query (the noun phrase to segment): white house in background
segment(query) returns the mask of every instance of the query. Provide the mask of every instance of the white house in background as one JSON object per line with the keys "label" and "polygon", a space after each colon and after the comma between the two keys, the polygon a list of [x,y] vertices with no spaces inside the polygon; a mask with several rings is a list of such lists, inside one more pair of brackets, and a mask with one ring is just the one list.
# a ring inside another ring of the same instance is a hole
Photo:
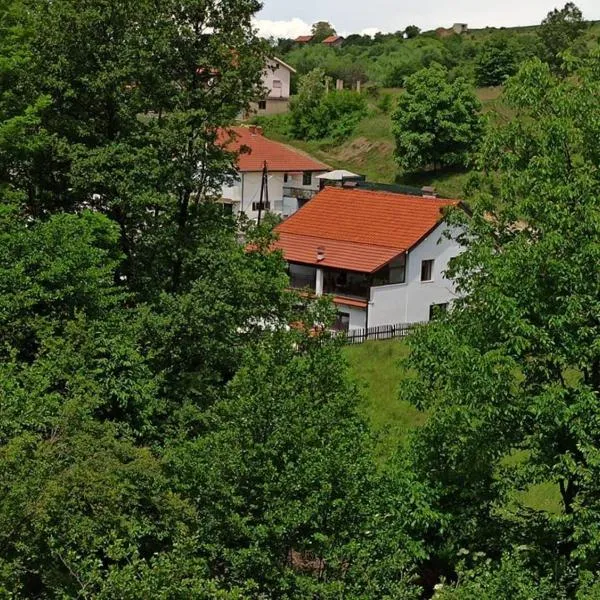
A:
{"label": "white house in background", "polygon": [[315,295],[331,294],[338,309],[338,327],[350,330],[385,325],[430,321],[436,310],[445,310],[456,297],[454,283],[444,275],[450,260],[462,251],[455,238],[458,232],[445,223],[442,212],[448,207],[460,205],[458,201],[377,191],[328,186],[299,211],[277,227],[279,239],[275,246],[282,251],[287,262],[292,287],[311,290]]}
{"label": "white house in background", "polygon": [[[261,213],[270,212],[286,217],[294,213],[320,190],[320,182],[317,176],[329,170],[328,166],[299,151],[264,137],[260,128],[255,126],[235,127],[220,133],[221,144],[229,150],[238,153],[238,178],[232,185],[223,187],[221,200],[227,211],[236,214],[245,213],[251,220],[257,220],[261,207]],[[266,162],[268,184],[263,195],[263,203],[260,207],[262,175]]]}
{"label": "white house in background", "polygon": [[267,115],[283,113],[289,111],[289,105],[291,82],[291,77],[293,73],[297,73],[295,69],[278,58],[274,57],[268,59],[263,73],[262,82],[263,87],[266,91],[265,96],[257,102],[251,105],[251,113],[259,115]]}

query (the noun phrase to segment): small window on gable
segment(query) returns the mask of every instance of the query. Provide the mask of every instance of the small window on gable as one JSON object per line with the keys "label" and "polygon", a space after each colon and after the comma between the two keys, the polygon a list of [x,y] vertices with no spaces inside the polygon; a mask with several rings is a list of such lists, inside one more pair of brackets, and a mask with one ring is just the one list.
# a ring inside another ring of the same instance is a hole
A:
{"label": "small window on gable", "polygon": [[282,84],[281,80],[273,80],[273,88],[276,89],[280,89],[282,88]]}
{"label": "small window on gable", "polygon": [[267,106],[267,104],[266,100],[262,100],[258,102],[258,109],[261,110],[266,110]]}
{"label": "small window on gable", "polygon": [[433,258],[428,260],[423,260],[421,264],[421,282],[428,282],[433,280],[433,270],[434,262]]}
{"label": "small window on gable", "polygon": [[312,181],[312,172],[306,171],[304,172],[303,173],[303,185],[311,185]]}

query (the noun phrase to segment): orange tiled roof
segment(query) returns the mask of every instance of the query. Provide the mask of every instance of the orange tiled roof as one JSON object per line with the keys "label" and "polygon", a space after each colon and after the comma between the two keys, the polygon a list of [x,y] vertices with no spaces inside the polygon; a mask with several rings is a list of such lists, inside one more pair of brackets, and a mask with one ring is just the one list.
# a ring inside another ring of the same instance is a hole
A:
{"label": "orange tiled roof", "polygon": [[225,131],[220,132],[219,138],[228,150],[236,152],[243,150],[249,150],[249,152],[241,152],[238,158],[238,167],[240,172],[257,172],[261,171],[266,160],[269,171],[275,172],[326,171],[330,168],[325,164],[314,159],[285,145],[266,138],[255,128],[256,133],[252,133],[252,129],[248,127],[233,127]]}
{"label": "orange tiled roof", "polygon": [[336,35],[331,35],[324,39],[322,43],[325,44],[331,44],[336,42],[341,39],[344,39],[340,36]]}
{"label": "orange tiled roof", "polygon": [[[369,190],[326,187],[300,210],[277,227],[279,238],[276,247],[282,250],[287,261],[370,273],[376,271],[400,254],[409,250],[433,229],[442,218],[442,208],[458,204],[457,200],[438,199]],[[317,250],[320,246],[325,249],[323,260],[317,261]]]}
{"label": "orange tiled roof", "polygon": [[294,41],[298,43],[306,43],[312,41],[312,40],[314,36],[310,35],[305,35],[303,36],[298,36]]}

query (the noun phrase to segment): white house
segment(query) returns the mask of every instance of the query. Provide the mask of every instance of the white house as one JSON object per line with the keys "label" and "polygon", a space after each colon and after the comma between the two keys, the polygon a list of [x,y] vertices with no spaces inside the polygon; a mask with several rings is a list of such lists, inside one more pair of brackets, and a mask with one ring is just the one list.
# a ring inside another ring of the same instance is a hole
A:
{"label": "white house", "polygon": [[[276,228],[280,238],[275,246],[282,251],[288,264],[291,286],[308,290],[317,295],[330,294],[338,309],[338,327],[350,330],[385,325],[430,321],[436,310],[445,310],[456,297],[454,283],[444,275],[450,260],[462,251],[455,238],[457,233],[443,220],[443,212],[448,207],[460,205],[458,201],[369,190],[327,186],[308,204]],[[445,233],[453,234],[449,239]]]}
{"label": "white house", "polygon": [[295,69],[278,58],[275,57],[267,59],[262,78],[262,84],[265,91],[265,96],[257,102],[252,104],[251,109],[251,113],[259,115],[267,115],[283,113],[288,111],[289,105],[291,82],[291,77],[293,73],[297,73]]}
{"label": "white house", "polygon": [[[233,185],[224,187],[222,191],[222,201],[227,211],[236,214],[245,213],[248,218],[257,221],[260,207],[261,213],[270,212],[286,217],[294,213],[320,190],[320,182],[317,176],[329,170],[328,166],[299,151],[265,137],[259,127],[253,126],[243,127],[239,126],[220,133],[220,141],[228,150],[239,153],[237,161],[238,177]],[[267,171],[267,185],[263,191],[262,205],[260,205],[262,180],[265,163]]]}

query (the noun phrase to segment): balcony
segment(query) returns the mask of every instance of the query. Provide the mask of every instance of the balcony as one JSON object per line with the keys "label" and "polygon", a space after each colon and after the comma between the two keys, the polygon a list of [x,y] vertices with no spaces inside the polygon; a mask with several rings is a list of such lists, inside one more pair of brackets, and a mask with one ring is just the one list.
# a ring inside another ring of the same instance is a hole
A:
{"label": "balcony", "polygon": [[370,284],[367,276],[363,274],[347,272],[338,270],[328,270],[324,272],[323,287],[324,294],[331,294],[344,297],[369,300]]}
{"label": "balcony", "polygon": [[313,198],[318,192],[318,190],[294,187],[284,186],[283,189],[283,196],[296,198],[302,200],[309,200]]}

